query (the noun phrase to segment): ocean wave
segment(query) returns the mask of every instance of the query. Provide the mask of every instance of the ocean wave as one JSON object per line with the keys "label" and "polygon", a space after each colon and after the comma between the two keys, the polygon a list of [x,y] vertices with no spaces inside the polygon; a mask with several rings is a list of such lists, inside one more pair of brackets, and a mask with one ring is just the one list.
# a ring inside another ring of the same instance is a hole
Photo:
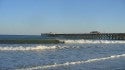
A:
{"label": "ocean wave", "polygon": [[43,50],[52,49],[56,49],[58,47],[54,46],[42,46],[30,47],[19,46],[17,47],[12,47],[8,46],[10,47],[0,47],[0,51],[11,51],[9,50],[14,51],[20,51],[33,50]]}
{"label": "ocean wave", "polygon": [[30,47],[26,46],[19,46],[17,45],[16,47],[12,46],[3,46],[5,47],[0,46],[0,51],[26,51],[35,50],[33,51],[38,50],[49,50],[62,49],[75,48],[80,48],[82,46],[70,46],[66,45],[68,46],[60,45],[54,45],[48,46],[44,45],[40,45],[32,47],[28,46]]}
{"label": "ocean wave", "polygon": [[[0,51],[31,51],[44,50],[54,50],[67,49],[73,49],[86,48],[99,47],[107,47],[105,46],[91,46],[94,44],[86,44],[85,42],[85,45],[81,45],[77,44],[73,45],[75,44],[70,45],[72,44],[65,44],[51,45],[36,45],[34,46],[30,45],[26,46],[18,45],[12,45],[6,46],[8,45],[4,46],[0,46]],[[111,45],[111,47],[112,47],[112,46]]]}
{"label": "ocean wave", "polygon": [[28,68],[20,69],[15,69],[18,70],[30,70],[43,69],[51,68],[63,66],[75,65],[80,64],[90,63],[95,62],[107,60],[112,59],[123,57],[125,57],[125,54],[120,54],[122,55],[114,55],[107,57],[100,58],[90,59],[83,61],[85,60],[81,61],[69,62],[68,62],[61,64],[56,64],[56,63],[53,65],[40,66]]}
{"label": "ocean wave", "polygon": [[63,41],[66,43],[80,43],[81,44],[85,43],[88,44],[86,43],[90,44],[94,44],[101,43],[108,44],[113,43],[113,44],[117,43],[115,44],[121,43],[125,43],[125,41],[117,40],[86,40],[83,39],[79,40],[60,40]]}

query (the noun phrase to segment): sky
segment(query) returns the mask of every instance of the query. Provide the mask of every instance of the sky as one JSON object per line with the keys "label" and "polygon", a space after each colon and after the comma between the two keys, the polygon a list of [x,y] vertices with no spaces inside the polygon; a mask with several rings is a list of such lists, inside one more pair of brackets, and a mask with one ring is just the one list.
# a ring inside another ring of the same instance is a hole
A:
{"label": "sky", "polygon": [[125,31],[125,0],[0,0],[0,34],[6,34],[29,35],[38,35],[42,33],[47,33],[51,32],[58,33],[87,33],[91,31],[98,31],[104,33],[102,32],[124,33]]}

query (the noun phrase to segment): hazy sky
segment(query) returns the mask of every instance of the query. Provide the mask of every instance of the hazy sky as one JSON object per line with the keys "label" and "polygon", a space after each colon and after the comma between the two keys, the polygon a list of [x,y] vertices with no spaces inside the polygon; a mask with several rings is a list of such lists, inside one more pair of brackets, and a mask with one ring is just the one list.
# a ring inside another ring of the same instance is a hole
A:
{"label": "hazy sky", "polygon": [[63,33],[83,33],[98,30],[96,31],[105,32],[125,32],[125,0],[0,0],[0,34],[37,34],[50,32]]}

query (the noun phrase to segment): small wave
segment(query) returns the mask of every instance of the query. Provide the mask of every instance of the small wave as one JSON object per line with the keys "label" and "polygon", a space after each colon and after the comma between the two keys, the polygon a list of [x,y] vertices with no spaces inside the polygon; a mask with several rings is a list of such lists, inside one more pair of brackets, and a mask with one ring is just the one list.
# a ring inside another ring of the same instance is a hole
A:
{"label": "small wave", "polygon": [[80,61],[72,62],[68,62],[61,64],[56,64],[56,63],[53,65],[40,66],[28,68],[20,69],[16,69],[19,70],[29,70],[42,69],[52,68],[62,66],[66,66],[73,65],[82,64],[95,62],[100,61],[111,59],[120,58],[121,57],[125,57],[125,54],[120,54],[122,55],[113,55],[109,57],[98,58],[86,60],[87,61]]}
{"label": "small wave", "polygon": [[62,49],[70,49],[77,48],[75,49],[85,47],[87,46],[80,46],[74,45],[76,46],[71,45],[73,46],[65,45],[53,45],[49,46],[45,45],[31,46],[33,47],[29,46],[20,46],[16,45],[18,46],[13,47],[15,46],[3,46],[5,47],[0,46],[0,51],[26,51],[35,50],[33,51],[38,50],[49,50]]}
{"label": "small wave", "polygon": [[20,51],[33,50],[43,50],[52,49],[56,49],[58,47],[54,46],[42,46],[30,47],[26,47],[20,46],[18,47],[0,47],[0,51]]}
{"label": "small wave", "polygon": [[125,41],[121,41],[120,39],[120,41],[116,40],[115,41],[111,40],[87,40],[81,39],[83,40],[60,40],[63,41],[66,43],[82,43],[80,44],[85,43],[91,44],[90,43],[94,44],[95,42],[95,44],[100,43],[110,44],[111,43],[118,43],[116,44],[121,43],[125,43]]}
{"label": "small wave", "polygon": [[4,47],[0,47],[0,51],[24,51],[37,50],[51,50],[58,49],[62,49],[75,48],[80,48],[80,46],[66,46],[56,45],[50,46],[38,45],[40,46],[32,47],[28,47],[20,46],[12,47],[14,46],[10,46],[6,47],[8,46]]}

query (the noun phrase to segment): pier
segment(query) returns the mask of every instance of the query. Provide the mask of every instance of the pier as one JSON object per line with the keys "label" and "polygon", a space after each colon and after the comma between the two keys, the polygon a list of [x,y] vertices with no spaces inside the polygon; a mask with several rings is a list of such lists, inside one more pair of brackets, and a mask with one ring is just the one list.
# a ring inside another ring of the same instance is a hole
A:
{"label": "pier", "polygon": [[[90,32],[90,33],[76,34],[57,34],[53,33],[55,34],[52,33],[44,34],[44,37],[51,38],[57,38],[62,39],[60,38],[65,39],[89,39],[102,40],[125,40],[125,33],[104,33],[94,32]],[[41,35],[43,35],[42,33]]]}

